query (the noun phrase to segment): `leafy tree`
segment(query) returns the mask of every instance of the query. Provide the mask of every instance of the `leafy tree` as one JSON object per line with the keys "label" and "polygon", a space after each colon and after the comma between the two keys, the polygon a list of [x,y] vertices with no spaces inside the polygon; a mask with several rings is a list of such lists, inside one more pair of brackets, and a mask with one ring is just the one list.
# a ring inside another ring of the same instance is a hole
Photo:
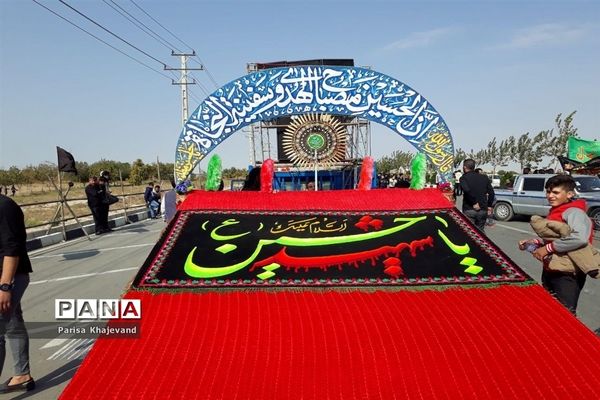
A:
{"label": "leafy tree", "polygon": [[534,144],[529,132],[527,132],[516,139],[515,150],[513,154],[512,160],[520,164],[520,171],[526,166],[530,165],[535,162],[538,162],[533,150]]}
{"label": "leafy tree", "polygon": [[161,179],[164,181],[170,181],[174,176],[174,163],[159,163],[159,167]]}
{"label": "leafy tree", "polygon": [[8,185],[9,180],[8,171],[3,169],[0,169],[0,185],[4,186]]}
{"label": "leafy tree", "polygon": [[509,162],[512,158],[513,153],[514,154],[516,146],[516,139],[515,137],[511,135],[502,143],[501,147],[504,146],[502,150],[500,151],[505,153],[505,157],[504,162],[505,163]]}
{"label": "leafy tree", "polygon": [[[159,174],[159,170],[156,163],[148,163],[150,164],[145,164],[144,168],[145,170],[144,175],[146,176],[146,180],[158,181]],[[162,177],[161,175],[161,179],[163,179]]]}
{"label": "leafy tree", "polygon": [[389,156],[385,156],[380,159],[376,161],[376,169],[378,173],[385,174],[389,174],[391,171],[400,169],[409,170],[411,162],[414,156],[412,153],[403,151],[395,151]]}
{"label": "leafy tree", "polygon": [[464,162],[464,159],[473,159],[476,163],[476,165],[482,164],[486,162],[487,158],[488,158],[486,150],[479,150],[475,153],[474,149],[470,149],[468,152],[464,152],[464,156],[463,160]]}
{"label": "leafy tree", "polygon": [[148,179],[148,170],[146,166],[141,159],[136,159],[133,163],[130,170],[129,178],[129,182],[135,185],[139,185],[143,182]]}
{"label": "leafy tree", "polygon": [[231,168],[227,168],[223,169],[222,174],[223,178],[231,179],[240,178],[245,178],[247,171],[246,169],[241,168],[229,167]]}
{"label": "leafy tree", "polygon": [[36,182],[35,171],[35,167],[31,165],[27,166],[21,170],[21,179],[20,183],[23,184],[30,184]]}
{"label": "leafy tree", "polygon": [[515,176],[518,175],[513,171],[498,170],[498,175],[500,178],[500,186],[502,187],[506,187],[514,183]]}
{"label": "leafy tree", "polygon": [[512,155],[512,150],[510,141],[506,140],[501,141],[497,146],[496,140],[496,136],[488,143],[488,147],[485,156],[485,162],[491,164],[493,168],[494,174],[497,166],[506,164],[510,159]]}
{"label": "leafy tree", "polygon": [[118,171],[116,176],[115,174],[115,179],[119,179],[119,175],[124,181],[129,179],[129,177],[131,169],[131,164],[126,162],[119,162],[117,163],[117,167]]}
{"label": "leafy tree", "polygon": [[86,162],[82,162],[76,161],[76,168],[78,172],[77,181],[81,182],[82,183],[86,183],[91,175],[90,168],[89,164]]}
{"label": "leafy tree", "polygon": [[6,175],[7,181],[6,185],[11,184],[9,185],[16,184],[20,184],[22,181],[22,177],[21,172],[19,168],[15,166],[11,166],[8,170]]}
{"label": "leafy tree", "polygon": [[552,134],[552,130],[544,130],[546,131],[541,131],[533,137],[532,142],[532,157],[534,162],[539,163],[543,160],[543,158],[547,153],[547,149],[549,146],[550,139]]}
{"label": "leafy tree", "polygon": [[557,161],[557,156],[567,156],[567,142],[569,136],[578,137],[577,130],[572,124],[575,115],[577,111],[573,111],[562,120],[562,113],[558,114],[554,121],[557,129],[556,136],[554,136],[554,130],[550,130],[550,139],[544,155],[551,157],[551,160],[549,165]]}
{"label": "leafy tree", "polygon": [[46,162],[37,165],[34,169],[35,171],[35,180],[38,182],[48,182],[48,177],[50,177],[56,181],[56,177],[58,172],[56,165],[51,163]]}
{"label": "leafy tree", "polygon": [[110,173],[111,179],[118,179],[119,175],[119,168],[122,163],[115,161],[111,160],[101,159],[102,160],[92,163],[89,168],[91,175],[99,176],[101,171],[106,171]]}
{"label": "leafy tree", "polygon": [[468,158],[468,157],[467,153],[463,150],[459,148],[455,150],[454,161],[454,169],[459,169],[460,166],[464,160]]}
{"label": "leafy tree", "polygon": [[147,179],[158,180],[159,176],[161,181],[169,181],[173,178],[174,174],[174,163],[161,163],[159,162],[157,167],[157,163],[147,164],[145,166],[145,171],[144,175],[147,177],[143,179]]}
{"label": "leafy tree", "polygon": [[476,165],[479,165],[487,163],[489,159],[489,157],[486,150],[482,149],[473,154],[472,153],[470,158],[472,158],[476,161]]}

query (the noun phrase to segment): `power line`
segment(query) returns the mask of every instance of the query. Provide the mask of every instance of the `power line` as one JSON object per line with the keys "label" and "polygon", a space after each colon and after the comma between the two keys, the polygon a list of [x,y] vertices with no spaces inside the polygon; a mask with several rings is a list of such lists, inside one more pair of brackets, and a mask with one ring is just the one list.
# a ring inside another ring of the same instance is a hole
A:
{"label": "power line", "polygon": [[193,93],[191,89],[188,89],[188,93],[190,94],[190,98],[191,96],[198,104],[198,105],[202,103],[202,100],[201,100]]}
{"label": "power line", "polygon": [[196,58],[198,58],[198,61],[192,59],[192,61],[196,62],[199,64],[204,66],[204,69],[207,75],[214,85],[217,90],[220,86],[216,81],[206,66],[200,58],[200,57],[196,55]]}
{"label": "power line", "polygon": [[152,20],[176,39],[185,46],[194,51],[194,49],[183,41],[158,21],[154,18],[133,0],[130,0],[136,7]]}
{"label": "power line", "polygon": [[134,25],[139,29],[150,36],[162,45],[170,50],[172,50],[172,48],[170,47],[162,41],[154,36],[152,36],[154,35],[143,28],[136,22],[124,12],[118,9],[118,8],[122,8],[117,4],[113,2],[112,3],[114,4],[110,4],[107,0],[103,0],[104,3],[110,7],[116,12],[118,13]]}
{"label": "power line", "polygon": [[144,51],[127,41],[103,26],[89,17],[62,0],[58,1],[63,4],[83,17],[94,24],[113,36],[145,55],[155,61],[161,64],[165,69],[167,65],[163,62]]}
{"label": "power line", "polygon": [[[195,52],[195,50],[189,45],[168,29],[164,26],[147,12],[133,0],[130,0],[135,6],[153,21],[170,34],[182,44],[190,49]],[[220,86],[216,81],[200,57],[196,55],[195,57],[199,60],[190,59],[193,61],[204,67],[205,72],[214,85],[217,90]]]}
{"label": "power line", "polygon": [[190,76],[195,79],[198,86],[203,93],[207,96],[209,96],[209,93],[205,86],[203,85],[199,82],[199,80],[194,74],[190,72]]}
{"label": "power line", "polygon": [[[173,48],[170,49],[174,48],[177,52],[182,53],[177,47],[149,27],[117,4],[114,0],[109,1],[123,11],[132,18],[162,40],[160,43],[164,45],[163,41]],[[192,48],[180,39],[172,32],[154,18],[140,6],[132,0],[130,1],[133,4],[148,17],[166,31],[183,44],[191,49],[194,53],[193,57],[199,58],[196,54],[193,48]],[[195,79],[201,90],[208,96],[208,90],[202,85],[197,77],[192,75]],[[209,71],[206,71],[209,77],[217,87],[219,87]],[[198,64],[205,70],[207,70],[202,63],[191,58],[190,60]],[[110,5],[107,0],[103,0],[106,4]],[[115,10],[124,16],[120,11]],[[143,29],[134,23],[138,28]],[[144,32],[148,33],[145,29]],[[131,19],[127,18],[132,22]]]}
{"label": "power line", "polygon": [[[114,46],[90,32],[63,16],[35,0],[31,0],[37,4],[58,17],[97,40],[122,54],[143,66],[159,74],[164,77],[173,81],[177,77],[173,69],[168,68],[164,63],[151,56],[149,57],[161,63],[164,69],[169,72],[171,76],[167,75],[132,56]],[[72,7],[68,4],[61,0],[58,0],[62,3],[104,30],[138,50],[145,54],[147,54],[118,36]],[[190,72],[190,76],[194,78],[195,82],[199,87],[199,89],[203,92],[205,96],[209,96],[209,93],[206,87],[200,83],[198,78]],[[190,92],[190,96],[199,103],[203,102],[195,94]],[[112,6],[107,3],[107,5]]]}
{"label": "power line", "polygon": [[118,52],[138,63],[147,68],[159,74],[168,79],[171,79],[171,77],[159,71],[130,55],[108,43],[102,39],[93,34],[61,15],[35,0],[31,0],[37,4],[41,7],[72,25],[106,45]]}
{"label": "power line", "polygon": [[110,0],[110,4],[107,0],[102,1],[125,18],[134,25],[148,35],[154,39],[162,45],[172,51],[175,49],[179,51],[176,46],[169,42],[142,22],[114,1]]}

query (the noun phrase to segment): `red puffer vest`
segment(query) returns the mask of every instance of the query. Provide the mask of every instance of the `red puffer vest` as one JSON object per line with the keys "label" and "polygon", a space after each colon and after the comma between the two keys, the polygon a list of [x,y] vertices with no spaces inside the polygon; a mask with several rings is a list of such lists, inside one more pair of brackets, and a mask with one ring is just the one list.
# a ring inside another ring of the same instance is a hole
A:
{"label": "red puffer vest", "polygon": [[[555,207],[551,208],[547,217],[547,219],[556,221],[565,222],[562,216],[565,211],[570,208],[577,208],[581,209],[585,214],[587,207],[586,203],[584,199],[577,199],[560,205]],[[593,228],[590,233],[589,239],[589,243],[592,244],[593,242]]]}

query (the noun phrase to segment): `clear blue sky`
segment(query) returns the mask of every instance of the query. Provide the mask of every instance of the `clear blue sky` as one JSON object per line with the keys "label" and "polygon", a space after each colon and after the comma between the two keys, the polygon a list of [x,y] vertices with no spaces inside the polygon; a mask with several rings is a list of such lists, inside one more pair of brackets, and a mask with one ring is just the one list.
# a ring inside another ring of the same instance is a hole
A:
{"label": "clear blue sky", "polygon": [[[428,99],[446,120],[457,148],[480,150],[492,139],[552,128],[556,114],[578,110],[574,122],[581,138],[600,139],[600,1],[420,1],[254,1],[156,1],[134,0],[138,5],[195,50],[219,86],[245,74],[246,63],[317,58],[354,58],[356,66],[368,66],[408,84]],[[182,127],[180,89],[167,78],[135,62],[98,41],[29,0],[0,0],[0,168],[56,161],[55,145],[69,150],[78,161],[94,162],[102,158],[130,162],[140,157],[145,162],[174,162],[176,144]],[[119,5],[183,51],[188,49],[147,17],[129,0],[64,0],[72,6],[152,56],[176,68],[178,59],[170,55],[171,51],[131,24],[105,3]],[[160,71],[161,64],[127,46],[55,0],[37,0],[43,4],[130,55]],[[249,159],[248,143],[242,132],[237,132],[215,150],[222,157],[224,166],[246,167]],[[387,128],[372,124],[373,155],[376,159],[397,149],[413,150],[404,140]],[[206,95],[199,86],[191,86],[190,113]],[[195,74],[209,93],[217,89],[206,73],[198,70]]]}

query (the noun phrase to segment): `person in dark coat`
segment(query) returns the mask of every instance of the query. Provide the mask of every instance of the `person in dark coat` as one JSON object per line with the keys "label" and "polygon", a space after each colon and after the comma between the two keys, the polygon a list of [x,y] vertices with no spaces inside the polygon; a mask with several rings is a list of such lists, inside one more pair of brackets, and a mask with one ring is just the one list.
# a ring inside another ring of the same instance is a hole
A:
{"label": "person in dark coat", "polygon": [[483,232],[488,215],[491,215],[495,196],[490,180],[486,175],[475,172],[475,161],[472,159],[466,159],[463,163],[463,174],[460,178],[460,184],[463,194],[463,202],[462,209],[465,216],[478,227]]}
{"label": "person in dark coat", "polygon": [[10,338],[9,344],[11,349],[14,366],[14,375],[0,386],[0,393],[7,393],[19,391],[29,391],[35,389],[35,383],[30,373],[29,352],[29,336],[24,322],[21,301],[23,295],[29,284],[29,275],[32,271],[31,263],[27,254],[26,243],[27,237],[23,213],[20,207],[9,197],[0,194],[0,375],[3,368],[6,354],[5,335]]}
{"label": "person in dark coat", "polygon": [[[146,206],[150,212],[150,203],[152,199],[152,193],[154,189],[154,183],[152,182],[148,182],[144,192],[144,199]],[[151,211],[150,213],[150,217],[153,218]]]}
{"label": "person in dark coat", "polygon": [[86,193],[88,207],[89,207],[93,217],[95,228],[95,234],[98,235],[102,233],[102,226],[100,213],[101,213],[100,206],[101,208],[102,199],[99,194],[98,181],[96,176],[91,176],[88,183],[85,188],[85,195]]}
{"label": "person in dark coat", "polygon": [[161,200],[161,189],[159,185],[155,185],[149,196],[149,202],[150,218],[160,218]]}
{"label": "person in dark coat", "polygon": [[154,191],[154,184],[153,182],[149,182],[146,187],[144,193],[144,200],[147,206],[149,207],[149,204],[151,200],[151,197],[150,199],[153,189]]}
{"label": "person in dark coat", "polygon": [[249,172],[247,176],[243,186],[242,191],[260,191],[261,187],[260,174],[261,176],[261,167],[253,167]]}
{"label": "person in dark coat", "polygon": [[101,228],[104,234],[113,230],[109,227],[108,216],[109,218],[109,206],[110,208],[109,200],[109,196],[110,192],[108,189],[108,180],[105,176],[101,176],[98,180],[98,192],[101,199],[101,204],[99,209],[100,213],[99,217],[100,217]]}
{"label": "person in dark coat", "polygon": [[105,186],[99,184],[98,178],[96,176],[92,176],[89,180],[88,184],[85,188],[88,206],[90,209],[93,217],[95,228],[95,234],[98,235],[109,232],[107,221],[105,221],[105,211],[108,212],[108,206],[105,202]]}

